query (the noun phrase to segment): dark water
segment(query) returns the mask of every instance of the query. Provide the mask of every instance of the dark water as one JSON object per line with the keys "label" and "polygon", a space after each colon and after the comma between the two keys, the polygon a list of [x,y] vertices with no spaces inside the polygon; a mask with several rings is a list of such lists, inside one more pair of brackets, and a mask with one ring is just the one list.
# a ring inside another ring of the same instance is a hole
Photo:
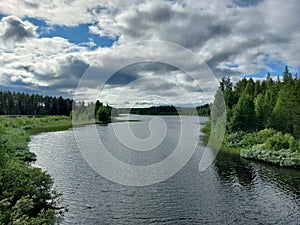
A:
{"label": "dark water", "polygon": [[[61,204],[67,206],[69,211],[65,213],[65,218],[60,224],[76,225],[113,224],[261,224],[300,224],[300,170],[286,169],[280,168],[256,162],[245,160],[233,155],[219,153],[213,164],[203,172],[198,172],[199,162],[204,150],[201,141],[190,161],[175,175],[167,180],[153,185],[138,187],[126,186],[112,182],[103,178],[92,169],[82,157],[74,139],[73,130],[44,133],[32,137],[30,149],[38,155],[36,165],[42,168],[55,178],[55,189],[64,194]],[[114,156],[132,164],[150,164],[168,157],[171,153],[179,134],[177,130],[179,125],[174,117],[164,117],[169,130],[164,141],[156,150],[157,154],[152,152],[147,155],[132,153],[117,141],[112,132],[112,125],[96,127],[99,135]],[[130,123],[137,136],[143,138],[149,135],[147,122]],[[77,128],[86,131],[91,128],[87,127]],[[147,116],[137,118],[148,120]]]}

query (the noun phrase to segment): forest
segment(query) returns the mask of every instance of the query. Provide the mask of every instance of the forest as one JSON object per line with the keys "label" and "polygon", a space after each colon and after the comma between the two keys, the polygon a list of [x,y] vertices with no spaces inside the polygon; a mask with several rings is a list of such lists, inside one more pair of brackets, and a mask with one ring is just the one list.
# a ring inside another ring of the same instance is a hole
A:
{"label": "forest", "polygon": [[67,97],[66,99],[61,96],[60,97],[44,96],[37,94],[32,94],[17,92],[4,91],[0,90],[0,115],[64,115],[69,116],[72,108],[73,101]]}
{"label": "forest", "polygon": [[60,97],[44,96],[37,94],[32,94],[17,92],[4,91],[0,90],[0,115],[19,116],[38,116],[55,115],[74,116],[76,120],[83,123],[92,119],[92,118],[102,122],[109,122],[111,117],[112,107],[106,105],[105,107],[98,99],[95,103],[91,102],[87,104],[83,100],[75,102],[74,100],[67,98]]}
{"label": "forest", "polygon": [[228,146],[240,148],[240,154],[242,157],[260,160],[283,166],[291,166],[300,167],[300,79],[297,74],[293,75],[286,66],[283,73],[282,79],[278,76],[276,80],[273,80],[269,73],[264,81],[242,78],[234,87],[229,77],[224,77],[220,83],[219,89],[216,94],[214,102],[212,106],[212,118],[217,118],[218,110],[215,110],[218,106],[220,99],[224,97],[227,115],[225,144]]}
{"label": "forest", "polygon": [[127,113],[133,114],[148,115],[191,115],[208,116],[210,115],[210,105],[208,104],[203,104],[205,105],[198,106],[196,107],[196,111],[194,108],[182,107],[176,107],[172,105],[168,105],[154,106],[146,108],[118,108],[117,110],[118,114]]}

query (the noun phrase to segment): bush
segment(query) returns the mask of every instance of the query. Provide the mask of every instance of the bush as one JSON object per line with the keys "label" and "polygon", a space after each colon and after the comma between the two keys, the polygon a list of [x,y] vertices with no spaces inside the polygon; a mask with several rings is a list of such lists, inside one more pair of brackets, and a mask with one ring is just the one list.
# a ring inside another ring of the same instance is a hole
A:
{"label": "bush", "polygon": [[255,132],[247,133],[243,131],[239,131],[234,133],[229,134],[226,139],[226,142],[228,146],[234,146],[239,147],[239,146],[243,147],[252,146],[256,144],[261,144],[263,143],[274,134],[277,132],[273,129],[265,129],[258,132]]}
{"label": "bush", "polygon": [[282,149],[275,151],[273,151],[269,149],[267,149],[265,144],[257,144],[259,145],[255,145],[250,148],[246,149],[241,149],[240,154],[240,156],[246,158],[259,160],[271,163],[276,165],[285,166],[297,167],[298,169],[300,166],[300,152],[295,152],[288,149]]}
{"label": "bush", "polygon": [[266,148],[275,151],[277,151],[281,149],[290,149],[294,148],[295,142],[295,140],[292,135],[288,134],[283,134],[280,132],[276,132],[276,133],[271,136],[271,137],[267,139],[265,143],[266,143]]}
{"label": "bush", "polygon": [[[287,166],[300,167],[300,140],[296,141],[292,135],[288,134],[283,134],[282,132],[278,132],[272,129],[265,129],[261,131],[245,134],[239,142],[235,143],[236,145],[244,147],[240,152],[240,156],[246,158],[251,159],[255,159],[271,163],[282,166]],[[238,135],[236,134],[229,136],[232,140],[238,140],[242,135]]]}
{"label": "bush", "polygon": [[110,122],[110,112],[108,108],[104,106],[100,106],[99,110],[97,112],[97,119],[102,122]]}
{"label": "bush", "polygon": [[240,146],[240,143],[246,134],[246,132],[242,131],[237,131],[239,132],[235,132],[228,135],[225,140],[228,146]]}
{"label": "bush", "polygon": [[258,132],[254,132],[246,134],[243,138],[240,143],[240,146],[246,147],[248,146],[252,146],[258,144],[263,144],[268,138],[272,137],[272,135],[276,133],[276,131],[272,129],[265,129]]}

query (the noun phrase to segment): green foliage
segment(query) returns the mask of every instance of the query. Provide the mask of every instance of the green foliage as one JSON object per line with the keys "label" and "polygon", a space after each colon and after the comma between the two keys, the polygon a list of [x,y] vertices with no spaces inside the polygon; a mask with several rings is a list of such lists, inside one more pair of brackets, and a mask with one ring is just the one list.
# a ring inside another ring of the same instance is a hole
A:
{"label": "green foliage", "polygon": [[268,138],[272,137],[272,135],[276,133],[276,131],[272,129],[265,129],[258,132],[254,132],[246,134],[240,142],[239,144],[244,147],[247,146],[251,146],[257,144],[263,144]]}
{"label": "green foliage", "polygon": [[245,131],[253,131],[255,128],[255,112],[254,103],[252,97],[247,94],[248,93],[243,93],[243,94],[240,98],[236,106],[234,107],[232,116],[229,125],[230,130],[232,131],[236,131],[240,130]]}
{"label": "green foliage", "polygon": [[288,134],[283,134],[282,132],[278,132],[273,129],[265,129],[258,132],[248,133],[241,132],[241,131],[233,133],[228,136],[226,140],[228,145],[236,147],[242,147],[240,154],[241,157],[260,160],[275,164],[282,166],[287,166],[300,167],[300,140],[296,141],[292,135]]}
{"label": "green foliage", "polygon": [[113,108],[107,105],[105,107],[101,102],[97,100],[95,104],[94,103],[90,103],[87,105],[84,104],[84,102],[79,102],[72,112],[72,115],[73,123],[78,124],[88,124],[98,122],[102,123],[106,123],[111,122],[111,116],[117,116],[116,110],[113,110]]}
{"label": "green foliage", "polygon": [[259,131],[260,130],[264,127],[264,110],[265,112],[264,105],[265,107],[264,101],[264,97],[260,92],[257,97],[255,101],[255,109],[256,123],[256,127]]}
{"label": "green foliage", "polygon": [[135,114],[146,115],[177,115],[181,112],[178,112],[176,107],[171,105],[167,105],[169,106],[154,106],[147,108],[132,108],[127,110],[127,113]]}
{"label": "green foliage", "polygon": [[68,115],[72,109],[72,102],[73,102],[70,98],[65,99],[61,96],[57,98],[57,97],[44,96],[36,94],[32,94],[30,95],[25,93],[5,91],[0,91],[0,115]]}
{"label": "green foliage", "polygon": [[275,83],[268,72],[266,80],[254,82],[253,79],[242,79],[233,87],[228,77],[222,79],[215,100],[221,97],[220,91],[222,91],[226,102],[227,116],[227,135],[225,139],[227,146],[239,148],[244,148],[241,152],[241,156],[275,163],[279,165],[289,165],[294,166],[299,164],[300,134],[300,80],[298,76],[293,76],[289,71],[288,67],[286,66],[282,75],[283,79],[277,78]]}
{"label": "green foliage", "polygon": [[208,104],[204,104],[206,105],[202,105],[197,107],[197,111],[199,116],[209,116],[210,114],[210,110],[211,112],[210,107],[210,105]]}
{"label": "green foliage", "polygon": [[246,134],[246,132],[242,131],[236,131],[238,132],[231,133],[227,135],[225,141],[228,146],[238,146],[242,145],[240,143],[243,139]]}
{"label": "green foliage", "polygon": [[294,167],[300,168],[300,152],[298,151],[291,151],[288,149],[282,149],[275,151],[270,150],[264,145],[266,144],[258,144],[249,148],[243,149],[241,149],[240,153],[241,157],[242,157],[250,159],[254,159],[263,161],[271,163],[276,165]]}
{"label": "green foliage", "polygon": [[[41,132],[67,129],[71,127],[72,127],[72,122],[70,118],[66,116],[55,116],[33,117],[29,117],[31,118],[24,116],[21,117],[11,118],[3,120],[2,124],[6,127],[13,130],[13,129],[20,130],[16,132],[22,132],[18,135],[13,135],[18,137],[16,137],[16,138],[20,137],[24,135],[26,136],[26,140],[23,141],[23,145],[27,145],[27,141],[29,141],[29,137],[28,134],[32,134]],[[14,139],[21,143],[23,139],[19,140],[20,139]]]}
{"label": "green foliage", "polygon": [[266,148],[271,150],[273,151],[277,151],[281,149],[285,149],[296,150],[295,147],[295,141],[294,137],[289,134],[283,134],[280,132],[276,132],[276,133],[272,135],[269,139],[266,140],[265,145],[266,143]]}
{"label": "green foliage", "polygon": [[245,158],[254,159],[265,161],[271,163],[282,166],[300,167],[300,140],[295,140],[293,136],[288,133],[284,134],[273,129],[265,129],[258,132],[247,133],[242,131],[240,131],[228,134],[225,140],[227,145],[227,146],[243,148],[240,151],[240,156]]}
{"label": "green foliage", "polygon": [[216,92],[215,96],[214,101],[211,107],[211,114],[212,124],[213,126],[219,123],[217,122],[224,117],[225,114],[226,116],[226,105],[224,99],[223,93],[221,89],[220,89]]}
{"label": "green foliage", "polygon": [[33,128],[38,128],[46,123],[50,126],[52,121],[56,125],[65,120],[65,117],[60,117],[30,118],[24,117],[13,119],[1,118],[0,121],[0,224],[11,225],[15,224],[42,225],[54,224],[55,218],[55,210],[53,210],[56,204],[57,194],[51,191],[52,183],[51,177],[40,169],[31,167],[29,162],[35,159],[35,155],[29,152],[27,145],[29,140],[29,135],[25,130],[29,125]]}
{"label": "green foliage", "polygon": [[271,126],[276,129],[280,131],[292,133],[293,115],[294,106],[291,100],[293,98],[292,93],[289,87],[285,85],[285,87],[281,89],[278,95],[277,101],[274,108],[271,119]]}
{"label": "green foliage", "polygon": [[255,87],[253,86],[255,86],[254,82],[252,78],[250,78],[247,82],[246,88],[245,89],[243,93],[246,94],[252,98],[254,98]]}
{"label": "green foliage", "polygon": [[111,117],[110,113],[112,112],[109,110],[110,109],[104,106],[100,106],[97,112],[97,118],[100,122],[104,122],[105,123],[110,122]]}
{"label": "green foliage", "polygon": [[[219,88],[223,93],[227,109],[228,109],[227,127],[230,132],[241,130],[248,132],[255,130],[262,130],[266,128],[273,128],[279,131],[292,134],[296,138],[300,138],[300,80],[298,76],[293,76],[289,71],[286,65],[283,75],[283,82],[278,78],[276,82],[273,81],[269,73],[264,81],[260,82],[254,82],[253,79],[242,79],[233,87],[228,77],[223,78]],[[253,107],[252,101],[255,103]]]}
{"label": "green foliage", "polygon": [[85,107],[84,103],[80,103],[73,109],[72,114],[73,123],[74,122],[80,124],[85,124],[94,123],[95,121],[95,104],[91,103],[86,106]]}
{"label": "green foliage", "polygon": [[273,136],[276,132],[274,129],[265,129],[258,132],[247,133],[243,131],[233,132],[235,133],[230,133],[226,138],[226,144],[230,146],[239,147],[246,147],[251,146],[257,144],[261,144],[265,142],[268,139]]}
{"label": "green foliage", "polygon": [[264,128],[269,127],[272,122],[272,117],[271,119],[273,109],[276,103],[277,98],[277,94],[275,89],[272,85],[271,88],[267,90],[266,91],[264,95],[264,99],[263,104],[262,106],[256,105],[258,107],[262,107],[263,109],[263,124],[262,124]]}

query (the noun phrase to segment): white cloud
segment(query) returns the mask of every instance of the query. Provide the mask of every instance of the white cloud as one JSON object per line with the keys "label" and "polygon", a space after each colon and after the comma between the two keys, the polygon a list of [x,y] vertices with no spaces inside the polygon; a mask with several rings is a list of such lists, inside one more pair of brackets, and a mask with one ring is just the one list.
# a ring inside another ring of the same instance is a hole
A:
{"label": "white cloud", "polygon": [[32,24],[28,22],[24,21],[23,21],[17,17],[13,16],[8,16],[1,19],[0,24],[0,36],[2,40],[2,44],[9,45],[19,42],[22,42],[28,39],[35,38],[36,36],[36,27]]}
{"label": "white cloud", "polygon": [[[140,58],[135,52],[126,51],[121,55],[104,55],[108,52],[113,52],[119,45],[147,39],[170,41],[194,51],[212,70],[219,77],[225,74],[230,74],[239,78],[242,73],[255,73],[261,69],[272,70],[267,63],[280,60],[284,64],[291,65],[296,73],[299,66],[300,50],[300,29],[299,25],[300,17],[300,5],[297,0],[291,0],[287,2],[270,0],[260,1],[253,1],[251,5],[244,1],[218,0],[205,1],[191,0],[165,1],[135,0],[129,2],[114,0],[89,0],[83,1],[79,0],[69,1],[54,0],[47,2],[32,0],[11,0],[0,3],[0,12],[10,16],[2,18],[0,25],[0,81],[2,85],[17,85],[26,84],[33,88],[59,92],[71,93],[76,86],[80,77],[90,63],[97,58],[101,62],[103,74],[109,70],[110,65],[113,60],[126,62],[128,56]],[[100,48],[92,50],[88,47],[96,44],[91,40],[87,43],[75,44],[61,37],[43,38],[38,36],[37,27],[26,20],[26,16],[45,20],[50,26],[54,25],[75,26],[82,24],[88,24],[90,32],[103,36],[118,37],[118,41],[110,48]],[[139,72],[138,76],[154,78],[158,76],[164,76],[182,86],[196,99],[202,98],[193,93],[197,88],[195,84],[186,79],[177,71],[168,70],[164,71],[155,71],[155,67],[146,69],[141,66],[136,68]],[[162,48],[161,51],[168,56],[174,54],[172,61],[174,65],[187,63],[185,57],[179,53]],[[149,88],[156,87],[156,91],[167,89],[172,96],[172,87],[164,87],[165,84],[152,82],[148,88],[139,87],[140,92],[146,94]],[[111,98],[114,93],[107,91],[107,99]],[[117,90],[122,82],[116,83],[113,89]],[[189,72],[196,73],[192,67]],[[208,88],[210,84],[206,84],[203,89]],[[133,77],[123,75],[129,79]]]}
{"label": "white cloud", "polygon": [[25,0],[27,1],[19,0],[11,0],[9,1],[1,2],[0,9],[1,12],[10,15],[14,15],[21,18],[26,16],[28,17],[44,19],[51,24],[71,26],[75,26],[81,23],[92,22],[92,17],[88,10],[89,8],[94,6],[96,1],[66,1],[58,0],[46,1]]}

